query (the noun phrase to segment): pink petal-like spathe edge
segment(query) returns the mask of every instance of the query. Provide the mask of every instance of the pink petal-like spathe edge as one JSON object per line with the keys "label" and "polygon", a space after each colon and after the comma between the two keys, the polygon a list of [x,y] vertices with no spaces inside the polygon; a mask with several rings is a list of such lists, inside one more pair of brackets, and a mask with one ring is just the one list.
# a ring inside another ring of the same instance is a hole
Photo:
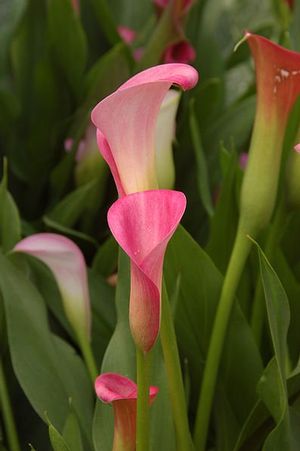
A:
{"label": "pink petal-like spathe edge", "polygon": [[131,259],[130,325],[135,342],[146,352],[152,347],[159,333],[160,321],[160,305],[162,270],[164,254],[169,240],[180,222],[186,206],[186,199],[183,193],[169,190],[155,190],[131,194],[116,201],[108,211],[108,223],[112,233],[119,244]]}
{"label": "pink petal-like spathe edge", "polygon": [[119,195],[157,188],[155,165],[155,126],[160,107],[166,93],[173,83],[185,89],[193,88],[198,79],[197,71],[190,66],[182,64],[171,64],[153,67],[137,74],[125,83],[115,92],[100,102],[92,112],[92,121],[99,130],[98,139],[100,150],[110,167],[116,183]]}
{"label": "pink petal-like spathe edge", "polygon": [[175,85],[179,87],[184,90],[188,90],[193,88],[197,84],[199,76],[197,71],[193,67],[186,64],[180,63],[172,63],[168,64],[164,64],[151,67],[135,75],[128,80],[119,87],[117,91],[144,84],[159,82],[167,82],[171,85]]}
{"label": "pink petal-like spathe edge", "polygon": [[[69,239],[61,235],[50,233],[38,233],[30,236],[22,240],[15,246],[14,251],[26,253],[38,258],[46,264],[54,274],[56,280],[62,297],[64,308],[70,324],[74,327],[76,332],[83,333],[90,338],[90,325],[91,321],[90,314],[90,303],[86,267],[85,261],[81,251],[77,245]],[[82,330],[76,330],[79,326]]]}
{"label": "pink petal-like spathe edge", "polygon": [[[97,377],[95,384],[95,389],[97,396],[102,402],[107,403],[111,403],[118,400],[134,399],[135,401],[137,398],[137,385],[130,379],[116,373],[104,373]],[[149,391],[150,401],[154,400],[158,392],[158,387],[151,386]]]}

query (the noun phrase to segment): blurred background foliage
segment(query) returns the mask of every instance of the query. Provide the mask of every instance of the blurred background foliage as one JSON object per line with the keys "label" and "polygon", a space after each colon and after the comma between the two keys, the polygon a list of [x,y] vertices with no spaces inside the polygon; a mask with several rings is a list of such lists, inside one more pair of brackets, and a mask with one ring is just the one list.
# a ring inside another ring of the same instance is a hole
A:
{"label": "blurred background foliage", "polygon": [[[52,231],[65,234],[77,242],[83,251],[90,267],[90,285],[93,309],[93,345],[100,363],[115,326],[116,316],[113,300],[115,289],[106,282],[117,266],[117,246],[110,236],[106,220],[106,211],[116,197],[113,181],[105,165],[95,172],[88,166],[83,177],[78,176],[77,151],[87,131],[91,109],[129,77],[142,68],[162,62],[163,51],[176,37],[169,8],[159,18],[151,0],[142,0],[0,0],[0,210],[0,246],[7,253],[21,237],[43,231]],[[185,35],[196,51],[194,65],[200,73],[200,82],[196,88],[182,97],[178,118],[174,151],[176,167],[176,188],[184,191],[188,199],[188,207],[183,223],[194,239],[204,247],[222,274],[225,270],[234,239],[238,213],[239,192],[243,171],[239,162],[241,154],[247,151],[255,112],[255,85],[254,68],[247,45],[243,45],[234,53],[234,47],[246,29],[263,35],[294,50],[300,51],[300,1],[295,1],[293,9],[283,0],[194,0],[183,25]],[[274,264],[291,299],[300,298],[300,258],[295,242],[300,223],[300,214],[295,214],[284,233]],[[33,260],[30,265],[21,258],[14,258],[36,284],[49,310],[51,329],[63,337],[71,335],[58,300],[57,289],[51,274]],[[22,443],[44,443],[40,449],[47,449],[45,438],[46,429],[32,411],[17,382],[7,359],[6,363],[14,405],[18,406],[16,413]],[[247,317],[257,269],[252,257],[239,289],[240,304]],[[298,303],[291,301],[292,319],[289,335],[291,346],[291,359],[296,362],[300,349],[300,316]],[[285,143],[286,152],[291,149],[299,125],[300,109],[297,104],[288,126]],[[185,356],[193,347],[192,338],[186,335],[190,319],[178,323],[179,342]],[[169,249],[170,266],[176,275],[177,257],[186,238],[180,236]],[[193,273],[193,252],[199,252],[199,262],[208,267],[210,263],[190,242],[186,266]],[[130,45],[123,42],[118,32],[120,25],[136,31],[136,40]],[[191,389],[201,370],[197,365],[191,369]],[[17,340],[26,340],[26,318],[18,325],[23,332]],[[2,308],[2,354],[6,354],[4,321]],[[134,52],[138,48],[145,49],[141,60],[135,61]],[[59,344],[61,355],[69,355],[71,350]],[[269,343],[263,353],[266,362],[270,356]],[[170,285],[177,284],[169,271]],[[39,406],[31,400],[37,412],[42,416]],[[26,293],[25,280],[18,280]],[[187,281],[185,288],[187,298],[190,289]],[[98,298],[105,299],[104,303],[97,302]],[[36,306],[42,302],[37,296]]]}

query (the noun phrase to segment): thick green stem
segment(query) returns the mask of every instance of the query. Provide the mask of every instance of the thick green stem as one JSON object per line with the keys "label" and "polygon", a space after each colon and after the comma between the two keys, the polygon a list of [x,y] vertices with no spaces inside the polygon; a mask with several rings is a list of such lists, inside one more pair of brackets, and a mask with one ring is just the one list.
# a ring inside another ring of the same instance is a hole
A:
{"label": "thick green stem", "polygon": [[[272,262],[273,255],[279,241],[282,235],[284,229],[287,223],[287,213],[285,209],[284,203],[281,201],[279,204],[275,214],[273,223],[268,234],[266,242],[264,251],[268,259]],[[251,325],[256,341],[259,347],[261,343],[263,329],[265,318],[265,306],[263,289],[260,277],[257,282],[253,304],[252,310],[251,321]]]}
{"label": "thick green stem", "polygon": [[2,415],[5,427],[9,449],[12,451],[21,451],[15,424],[11,405],[7,388],[3,367],[2,360],[0,363],[0,399]]}
{"label": "thick green stem", "polygon": [[82,338],[79,338],[79,343],[82,354],[87,368],[91,378],[92,382],[93,383],[94,383],[96,378],[98,375],[97,365],[96,365],[90,342],[88,341],[86,337]]}
{"label": "thick green stem", "polygon": [[223,286],[219,303],[217,310],[210,341],[203,377],[195,426],[194,439],[197,451],[204,451],[206,445],[209,423],[212,407],[220,361],[233,304],[237,287],[251,247],[251,243],[244,233],[239,227],[229,263]]}
{"label": "thick green stem", "polygon": [[194,449],[189,428],[185,395],[181,368],[175,332],[173,320],[166,289],[164,285],[163,289],[162,304],[162,314],[160,335],[167,375],[169,391],[172,407],[173,416],[175,425],[177,440],[177,449],[180,451],[190,451]]}
{"label": "thick green stem", "polygon": [[149,352],[145,353],[137,347],[136,349],[137,365],[137,378],[138,394],[137,403],[136,444],[136,451],[149,451],[149,429],[150,425],[149,398],[149,383],[150,357]]}

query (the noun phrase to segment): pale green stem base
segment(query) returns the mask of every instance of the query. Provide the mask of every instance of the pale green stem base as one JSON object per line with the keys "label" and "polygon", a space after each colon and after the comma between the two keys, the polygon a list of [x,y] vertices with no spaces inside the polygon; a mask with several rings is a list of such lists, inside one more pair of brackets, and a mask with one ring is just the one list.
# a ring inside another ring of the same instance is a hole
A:
{"label": "pale green stem base", "polygon": [[162,307],[162,314],[160,335],[167,375],[169,391],[172,407],[172,411],[175,425],[177,441],[177,447],[178,451],[190,451],[194,449],[189,428],[185,395],[181,368],[175,332],[173,320],[165,285],[163,286]]}
{"label": "pale green stem base", "polygon": [[213,327],[203,377],[195,425],[194,440],[197,451],[204,451],[206,446],[209,423],[212,407],[216,384],[220,361],[233,304],[237,287],[249,253],[251,248],[251,242],[239,228],[224,281],[220,299]]}
{"label": "pale green stem base", "polygon": [[[259,277],[257,282],[253,304],[252,310],[251,321],[251,326],[258,346],[259,348],[261,344],[262,336],[266,313],[263,289],[260,277]],[[272,262],[273,255],[277,245],[281,237],[285,227],[288,222],[287,215],[283,202],[280,202],[276,211],[273,223],[269,232],[267,238],[264,251],[268,259]]]}
{"label": "pale green stem base", "polygon": [[7,388],[6,383],[2,362],[0,362],[0,396],[1,410],[8,442],[10,451],[21,451],[15,424],[11,405]]}
{"label": "pale green stem base", "polygon": [[98,375],[97,365],[96,365],[90,342],[85,337],[83,338],[79,338],[78,340],[81,351],[87,368],[93,384],[94,384],[95,380]]}
{"label": "pale green stem base", "polygon": [[137,382],[138,390],[137,407],[136,440],[136,451],[149,451],[149,439],[150,435],[149,433],[150,423],[149,398],[150,374],[150,353],[145,353],[136,346],[137,370]]}

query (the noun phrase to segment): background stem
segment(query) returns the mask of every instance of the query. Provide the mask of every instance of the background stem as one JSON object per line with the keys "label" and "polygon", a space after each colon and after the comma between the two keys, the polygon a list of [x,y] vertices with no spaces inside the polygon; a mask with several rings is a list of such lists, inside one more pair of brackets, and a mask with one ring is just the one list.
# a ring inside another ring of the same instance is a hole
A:
{"label": "background stem", "polygon": [[83,338],[79,338],[79,343],[82,354],[87,368],[91,378],[92,382],[93,383],[94,383],[96,378],[98,375],[97,365],[96,364],[92,350],[90,342],[85,337]]}
{"label": "background stem", "polygon": [[220,299],[216,314],[211,336],[203,377],[196,419],[194,438],[197,451],[204,451],[206,445],[209,423],[220,361],[229,321],[237,287],[247,258],[251,248],[251,242],[239,228],[237,234],[224,281]]}
{"label": "background stem", "polygon": [[136,445],[136,451],[149,451],[149,428],[150,424],[149,405],[149,371],[150,363],[149,359],[150,357],[149,352],[145,353],[136,346],[137,368],[137,384],[138,388],[137,409],[137,422]]}
{"label": "background stem", "polygon": [[0,396],[1,408],[3,419],[5,426],[6,433],[10,451],[21,451],[16,428],[13,415],[12,409],[8,392],[6,382],[3,366],[2,359],[0,365]]}

